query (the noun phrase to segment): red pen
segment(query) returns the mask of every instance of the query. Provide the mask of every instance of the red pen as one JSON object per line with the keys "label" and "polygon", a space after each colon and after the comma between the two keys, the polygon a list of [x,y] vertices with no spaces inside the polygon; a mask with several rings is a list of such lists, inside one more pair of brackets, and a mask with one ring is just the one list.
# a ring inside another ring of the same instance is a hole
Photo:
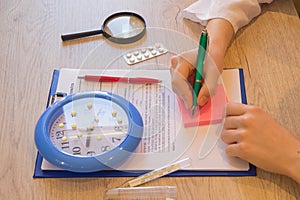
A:
{"label": "red pen", "polygon": [[86,81],[103,82],[119,82],[128,83],[145,84],[155,84],[160,83],[163,81],[156,79],[152,78],[138,77],[121,77],[105,76],[89,75],[86,75],[82,76],[78,76],[79,79],[83,79]]}

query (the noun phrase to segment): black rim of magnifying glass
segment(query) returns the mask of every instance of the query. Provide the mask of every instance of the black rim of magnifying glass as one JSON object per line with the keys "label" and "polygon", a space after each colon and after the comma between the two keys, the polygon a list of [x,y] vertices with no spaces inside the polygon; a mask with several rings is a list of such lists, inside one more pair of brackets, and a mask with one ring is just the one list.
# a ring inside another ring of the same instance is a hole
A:
{"label": "black rim of magnifying glass", "polygon": [[[146,23],[143,17],[142,16],[132,12],[117,12],[119,13],[115,13],[106,18],[103,24],[102,25],[100,30],[94,30],[81,32],[75,33],[65,34],[61,35],[61,37],[62,41],[66,41],[83,38],[83,37],[87,37],[101,34],[106,38],[111,41],[117,43],[122,44],[131,43],[136,41],[140,39],[144,36],[146,29]],[[141,20],[142,21],[144,25],[142,31],[135,35],[127,38],[115,37],[111,35],[104,30],[104,28],[111,19],[114,18],[118,17],[119,16],[134,16]]]}

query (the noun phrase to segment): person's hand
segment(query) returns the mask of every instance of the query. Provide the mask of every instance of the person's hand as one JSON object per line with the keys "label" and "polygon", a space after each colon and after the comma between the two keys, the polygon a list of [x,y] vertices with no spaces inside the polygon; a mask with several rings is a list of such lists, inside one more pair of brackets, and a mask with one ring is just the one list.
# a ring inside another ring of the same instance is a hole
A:
{"label": "person's hand", "polygon": [[[203,73],[203,81],[204,81],[197,98],[197,102],[201,107],[209,100],[210,96],[214,94],[216,87],[218,79],[223,70],[225,54],[228,46],[234,34],[234,30],[232,26],[228,21],[224,19],[217,18],[209,21],[206,28],[208,33],[208,47],[204,64]],[[182,98],[187,108],[191,108],[193,104],[193,96],[192,89],[194,81],[195,75],[195,68],[197,61],[197,57],[198,49],[193,49],[195,50],[188,51],[171,58],[171,68],[172,88],[175,93],[181,98]]]}
{"label": "person's hand", "polygon": [[266,113],[262,110],[254,106],[247,105],[236,103],[230,103],[226,105],[225,121],[223,131],[220,138],[228,145],[226,148],[226,152],[229,156],[238,157],[251,163],[262,169],[272,172],[289,176],[293,178],[300,183],[300,140],[293,136],[288,130],[281,126]]}
{"label": "person's hand", "polygon": [[[173,56],[171,60],[171,70],[170,68],[172,83],[172,88],[175,93],[184,101],[186,108],[191,108],[193,104],[193,87],[195,76],[196,65],[197,55],[198,50],[196,49],[194,50],[188,51],[176,56]],[[204,82],[201,88],[197,99],[197,103],[202,107],[207,102],[210,96],[214,94],[216,87],[218,79],[222,70],[222,66],[219,70],[208,53],[206,57],[203,70],[203,78]],[[223,59],[222,57],[219,59]]]}

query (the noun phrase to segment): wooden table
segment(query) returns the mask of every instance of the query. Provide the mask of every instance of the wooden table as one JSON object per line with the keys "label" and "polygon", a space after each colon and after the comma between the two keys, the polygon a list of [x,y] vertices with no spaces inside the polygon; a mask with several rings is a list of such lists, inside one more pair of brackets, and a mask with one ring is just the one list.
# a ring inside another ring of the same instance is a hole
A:
{"label": "wooden table", "polygon": [[[65,179],[32,179],[37,150],[35,146],[33,136],[36,121],[45,108],[47,96],[53,70],[64,67],[79,68],[91,50],[95,48],[104,38],[98,37],[73,42],[63,45],[60,39],[60,34],[69,32],[99,28],[104,18],[114,12],[122,10],[130,10],[142,14],[147,21],[148,27],[161,27],[175,30],[184,33],[197,41],[201,28],[198,24],[182,18],[181,11],[193,2],[193,0],[182,1],[166,0],[140,0],[122,1],[118,0],[86,1],[77,0],[67,1],[2,1],[0,9],[0,47],[0,89],[1,93],[0,118],[1,133],[0,138],[0,199],[102,199],[106,189],[114,187],[130,178],[87,178]],[[291,0],[276,0],[270,5],[263,5],[263,13],[248,26],[239,31],[229,49],[225,61],[226,67],[242,67],[245,71],[245,79],[248,102],[260,106],[273,116],[278,122],[294,133],[300,134],[300,107],[298,106],[300,98],[300,22]],[[178,199],[291,199],[300,199],[300,185],[289,178],[271,173],[258,169],[256,177],[165,177],[145,185],[176,185]]]}

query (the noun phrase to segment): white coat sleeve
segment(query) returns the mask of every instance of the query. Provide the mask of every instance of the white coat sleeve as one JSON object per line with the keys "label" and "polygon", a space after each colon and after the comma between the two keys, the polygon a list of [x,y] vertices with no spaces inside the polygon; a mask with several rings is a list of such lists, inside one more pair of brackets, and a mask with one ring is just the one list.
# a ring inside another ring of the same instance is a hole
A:
{"label": "white coat sleeve", "polygon": [[215,18],[221,18],[225,19],[231,23],[233,27],[235,32],[236,32],[242,27],[248,24],[252,19],[260,14],[261,10],[260,3],[270,3],[274,0],[199,0],[183,10],[183,17],[199,23],[204,26],[206,26],[208,20]]}

